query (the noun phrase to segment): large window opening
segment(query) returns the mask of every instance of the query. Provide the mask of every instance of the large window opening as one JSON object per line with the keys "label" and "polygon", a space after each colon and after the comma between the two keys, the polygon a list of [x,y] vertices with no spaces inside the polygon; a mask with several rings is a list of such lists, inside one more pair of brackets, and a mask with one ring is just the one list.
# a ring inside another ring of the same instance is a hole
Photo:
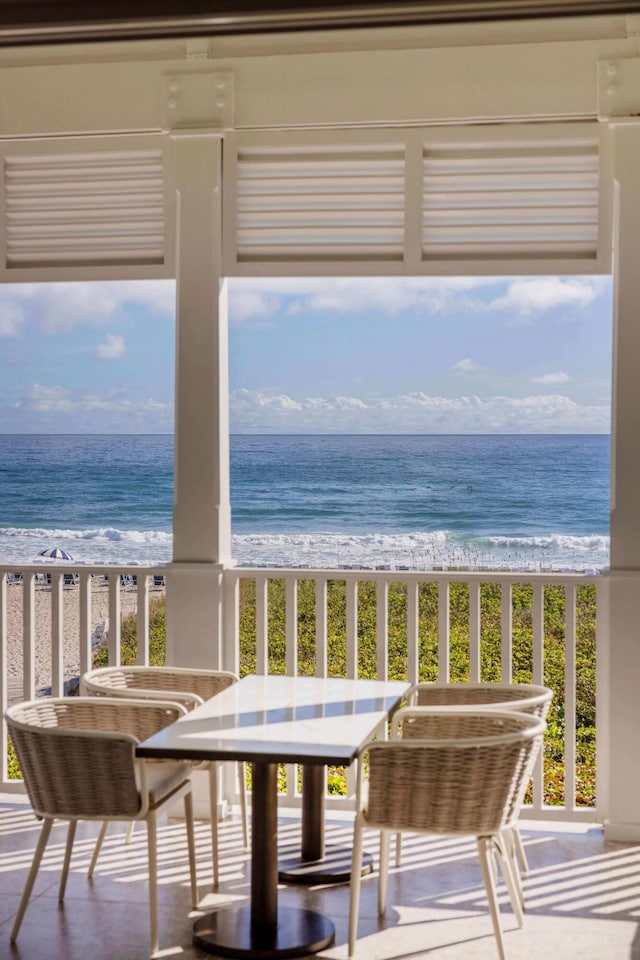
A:
{"label": "large window opening", "polygon": [[232,525],[235,559],[247,565],[406,569],[469,568],[595,571],[608,566],[612,292],[610,277],[340,278],[234,280],[230,282]]}
{"label": "large window opening", "polygon": [[[612,284],[609,276],[503,278],[319,278],[233,279],[229,281],[232,556],[243,565],[412,569],[443,567],[594,571],[608,566]],[[0,429],[2,501],[0,549],[7,561],[30,562],[44,546],[58,545],[83,562],[164,563],[172,558],[175,289],[173,281],[141,282],[4,285],[3,289]]]}

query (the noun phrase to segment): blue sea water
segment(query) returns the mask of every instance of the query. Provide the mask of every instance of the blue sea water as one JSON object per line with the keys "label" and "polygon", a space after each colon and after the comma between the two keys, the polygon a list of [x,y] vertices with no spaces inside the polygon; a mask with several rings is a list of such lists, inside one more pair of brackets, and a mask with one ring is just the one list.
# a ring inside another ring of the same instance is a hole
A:
{"label": "blue sea water", "polygon": [[[231,439],[231,474],[233,553],[239,564],[286,566],[426,568],[444,566],[598,570],[608,566],[609,534],[609,436],[430,436],[264,436],[235,435]],[[31,562],[46,546],[63,546],[79,561],[91,563],[126,562],[157,564],[170,561],[173,488],[173,437],[167,436],[0,435],[0,562]]]}

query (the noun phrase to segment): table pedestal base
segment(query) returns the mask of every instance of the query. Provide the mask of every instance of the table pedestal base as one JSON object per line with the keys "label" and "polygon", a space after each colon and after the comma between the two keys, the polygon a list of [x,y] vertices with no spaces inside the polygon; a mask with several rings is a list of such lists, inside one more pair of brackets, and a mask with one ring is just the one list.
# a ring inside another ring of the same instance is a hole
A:
{"label": "table pedestal base", "polygon": [[225,908],[202,917],[193,924],[193,943],[203,950],[222,957],[241,958],[255,958],[259,960],[300,957],[319,952],[334,943],[335,927],[329,919],[313,911],[282,907],[278,908],[278,921],[276,927],[251,925],[251,907],[236,909]]}
{"label": "table pedestal base", "polygon": [[[285,883],[307,885],[350,883],[351,875],[352,851],[348,848],[333,846],[327,846],[323,858],[316,860],[307,860],[297,857],[280,860],[278,874],[279,881]],[[361,876],[369,875],[373,869],[373,858],[369,853],[363,852]]]}

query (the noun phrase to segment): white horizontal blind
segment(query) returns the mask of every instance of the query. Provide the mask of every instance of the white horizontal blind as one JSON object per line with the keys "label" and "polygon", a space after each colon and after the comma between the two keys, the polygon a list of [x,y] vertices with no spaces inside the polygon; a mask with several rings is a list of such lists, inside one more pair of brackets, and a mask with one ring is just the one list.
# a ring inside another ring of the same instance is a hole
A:
{"label": "white horizontal blind", "polygon": [[250,146],[238,152],[237,162],[236,227],[236,255],[239,262],[272,261],[304,262],[311,260],[402,260],[404,247],[404,144],[370,145]]}
{"label": "white horizontal blind", "polygon": [[163,158],[160,150],[138,150],[13,156],[6,156],[4,162],[4,193],[6,229],[5,267],[58,267],[162,264],[165,257],[165,227]]}
{"label": "white horizontal blind", "polygon": [[528,140],[513,143],[489,141],[472,144],[428,144],[423,147],[422,260],[486,259],[514,260],[535,258],[554,260],[559,258],[596,259],[598,250],[599,178],[599,143],[595,138],[561,142]]}

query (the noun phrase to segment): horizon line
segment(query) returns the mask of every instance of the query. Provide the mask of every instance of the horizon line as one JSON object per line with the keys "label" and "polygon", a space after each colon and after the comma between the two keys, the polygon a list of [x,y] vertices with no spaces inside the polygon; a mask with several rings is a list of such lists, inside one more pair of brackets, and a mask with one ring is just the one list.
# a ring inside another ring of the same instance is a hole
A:
{"label": "horizon line", "polygon": [[[258,437],[335,437],[379,437],[384,436],[403,437],[554,437],[569,437],[612,436],[611,431],[607,432],[586,431],[582,432],[477,432],[468,433],[456,432],[451,433],[439,432],[435,433],[425,432],[394,432],[388,431],[378,432],[322,432],[230,431],[228,436],[239,437],[245,436]],[[151,437],[175,437],[175,432],[79,432],[46,432],[0,431],[0,437],[22,436],[27,437]]]}

